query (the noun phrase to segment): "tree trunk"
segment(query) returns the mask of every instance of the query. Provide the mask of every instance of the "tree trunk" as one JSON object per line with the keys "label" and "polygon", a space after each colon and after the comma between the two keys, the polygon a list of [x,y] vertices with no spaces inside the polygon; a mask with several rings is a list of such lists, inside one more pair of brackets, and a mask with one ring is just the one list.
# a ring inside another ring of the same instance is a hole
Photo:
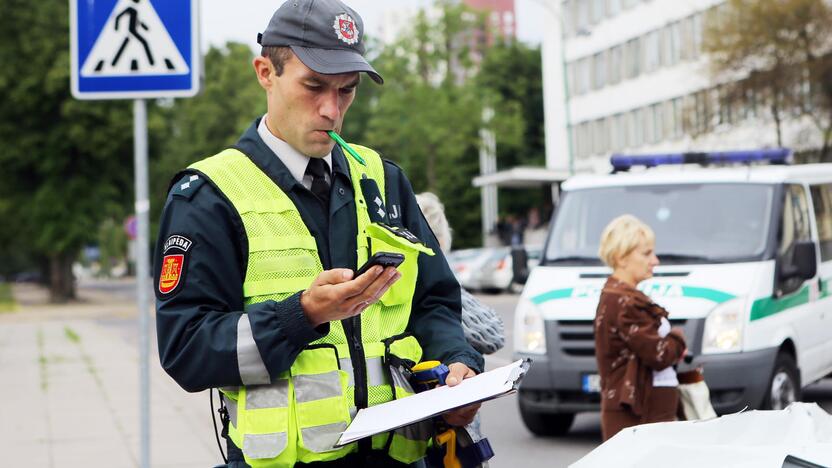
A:
{"label": "tree trunk", "polygon": [[[773,103],[771,107],[771,111],[775,122],[777,139],[777,146],[782,149],[783,146],[782,140],[781,119],[779,113],[779,107],[777,103]],[[774,98],[776,101],[777,97]]]}
{"label": "tree trunk", "polygon": [[54,254],[49,257],[49,277],[50,301],[54,303],[63,303],[76,298],[75,281],[72,271],[72,264],[76,257],[75,252],[63,252]]}

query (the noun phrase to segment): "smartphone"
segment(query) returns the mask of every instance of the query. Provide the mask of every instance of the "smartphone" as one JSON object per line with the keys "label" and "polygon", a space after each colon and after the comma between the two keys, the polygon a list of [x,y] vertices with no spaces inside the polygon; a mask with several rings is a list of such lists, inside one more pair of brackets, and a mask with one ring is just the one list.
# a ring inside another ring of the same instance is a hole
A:
{"label": "smartphone", "polygon": [[399,253],[385,252],[376,252],[355,274],[354,279],[365,273],[372,267],[376,265],[379,265],[383,267],[398,267],[404,260],[404,255]]}

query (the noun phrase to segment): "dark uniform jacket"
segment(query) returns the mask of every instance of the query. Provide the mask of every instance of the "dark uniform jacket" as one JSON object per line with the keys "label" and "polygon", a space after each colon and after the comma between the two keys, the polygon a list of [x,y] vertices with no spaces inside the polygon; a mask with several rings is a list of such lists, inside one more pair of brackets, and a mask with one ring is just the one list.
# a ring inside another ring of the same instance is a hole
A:
{"label": "dark uniform jacket", "polygon": [[611,276],[604,285],[596,313],[595,330],[596,359],[601,380],[601,410],[628,410],[639,417],[643,414],[647,405],[657,403],[650,401],[654,370],[661,370],[674,364],[680,359],[686,346],[683,336],[675,329],[662,339],[658,332],[662,317],[667,317],[669,313],[643,293]]}
{"label": "dark uniform jacket", "polygon": [[[244,309],[242,287],[246,271],[248,246],[241,219],[226,197],[202,175],[187,171],[172,185],[161,219],[154,269],[157,302],[157,331],[161,365],[186,391],[195,392],[210,388],[242,385],[237,358],[237,323]],[[447,363],[462,362],[478,373],[483,370],[483,358],[465,340],[460,322],[460,288],[416,202],[411,185],[399,167],[385,160],[386,205],[390,224],[404,226],[434,250],[435,256],[420,255],[418,276],[408,330],[416,336],[424,350],[423,360],[434,359]],[[257,133],[258,119],[243,135],[236,145],[291,198],[316,241],[323,268],[356,268],[356,209],[347,160],[338,145],[332,151],[333,169],[329,209],[295,179],[276,155],[266,146]],[[300,307],[300,292],[282,301],[268,301],[246,307],[257,348],[270,375],[275,376],[288,369],[305,346],[328,333],[329,323],[312,328]],[[159,281],[166,241],[188,246],[182,260],[182,272],[174,286],[169,280],[163,288]]]}

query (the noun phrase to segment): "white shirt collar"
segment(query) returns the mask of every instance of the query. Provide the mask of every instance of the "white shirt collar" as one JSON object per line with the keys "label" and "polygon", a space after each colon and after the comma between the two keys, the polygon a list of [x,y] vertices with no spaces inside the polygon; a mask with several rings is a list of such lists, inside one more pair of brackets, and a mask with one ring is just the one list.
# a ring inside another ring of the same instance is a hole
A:
{"label": "white shirt collar", "polygon": [[[268,128],[266,122],[266,115],[264,115],[258,126],[258,134],[264,142],[277,156],[284,164],[296,180],[308,188],[311,186],[311,178],[305,182],[304,178],[305,173],[310,157],[304,155],[298,151],[286,142],[275,136]],[[332,159],[331,152],[323,158],[327,165],[331,175],[332,167]]]}

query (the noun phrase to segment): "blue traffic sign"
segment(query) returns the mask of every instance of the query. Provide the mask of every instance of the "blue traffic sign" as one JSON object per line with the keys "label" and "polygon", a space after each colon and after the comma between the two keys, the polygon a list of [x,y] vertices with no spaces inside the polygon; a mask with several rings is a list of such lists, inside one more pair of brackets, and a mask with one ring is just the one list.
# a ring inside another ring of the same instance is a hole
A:
{"label": "blue traffic sign", "polygon": [[79,99],[127,99],[194,96],[198,91],[201,75],[201,63],[198,30],[198,0],[71,0],[71,68],[72,94]]}

